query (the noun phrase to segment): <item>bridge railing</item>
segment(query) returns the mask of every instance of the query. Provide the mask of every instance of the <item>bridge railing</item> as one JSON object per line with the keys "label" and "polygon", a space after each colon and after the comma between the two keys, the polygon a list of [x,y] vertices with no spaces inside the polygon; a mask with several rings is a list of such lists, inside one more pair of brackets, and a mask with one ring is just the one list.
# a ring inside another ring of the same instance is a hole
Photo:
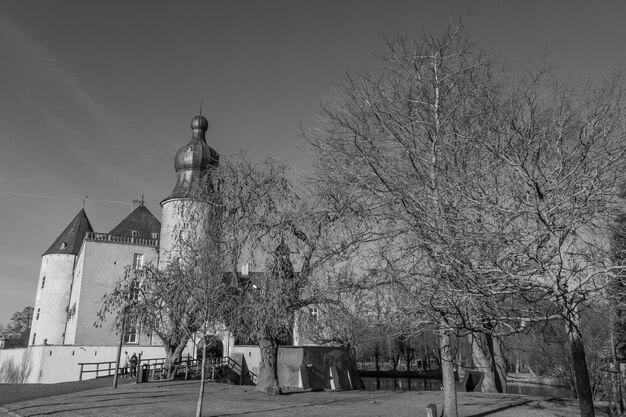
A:
{"label": "bridge railing", "polygon": [[[140,357],[137,366],[137,382],[144,382],[160,380],[167,378],[167,370],[165,366],[165,362],[166,358],[158,358],[144,359]],[[220,369],[227,368],[232,370],[243,378],[245,374],[255,385],[257,382],[257,375],[251,371],[247,370],[243,370],[241,364],[230,357],[220,357],[218,358],[207,358],[207,371],[205,374],[207,378],[216,379],[216,374],[219,374]],[[104,362],[91,362],[79,363],[80,368],[79,381],[83,380],[85,374],[95,373],[95,378],[114,375],[116,370],[116,361],[108,361]],[[201,359],[186,358],[181,361],[174,364],[176,374],[184,372],[184,379],[196,376],[200,376],[202,363]]]}
{"label": "bridge railing", "polygon": [[110,361],[106,362],[96,362],[78,363],[79,367],[80,365],[79,381],[82,381],[84,374],[88,374],[95,373],[95,378],[114,375],[116,368],[116,361]]}

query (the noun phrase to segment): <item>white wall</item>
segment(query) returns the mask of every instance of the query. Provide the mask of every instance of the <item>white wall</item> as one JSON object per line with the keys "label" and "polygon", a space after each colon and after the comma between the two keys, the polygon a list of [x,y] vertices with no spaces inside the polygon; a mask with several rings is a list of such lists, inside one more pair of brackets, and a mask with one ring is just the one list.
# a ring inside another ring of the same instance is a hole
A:
{"label": "white wall", "polygon": [[[104,345],[113,346],[117,345],[119,338],[109,322],[104,322],[100,328],[93,327],[97,319],[97,314],[102,305],[102,296],[113,289],[117,281],[124,276],[125,266],[132,265],[134,253],[144,253],[144,263],[156,263],[157,253],[155,248],[147,246],[95,241],[85,241],[76,267],[71,298],[69,304],[71,309],[75,305],[75,313],[68,322],[66,339],[65,344],[84,345]],[[139,344],[150,344],[144,334],[139,340]]]}
{"label": "white wall", "polygon": [[[163,203],[162,208],[161,230],[160,237],[160,268],[165,267],[172,259],[176,259],[181,256],[185,256],[185,248],[188,247],[202,248],[202,243],[207,235],[207,217],[210,212],[210,208],[208,204],[187,199],[174,198]],[[201,242],[194,246],[193,241]]]}
{"label": "white wall", "polygon": [[[90,363],[116,361],[117,346],[33,346],[28,348],[0,350],[0,383],[50,383],[78,381],[80,373],[80,363]],[[148,359],[165,358],[164,348],[159,346],[144,346],[124,345],[122,351],[128,351],[130,356],[134,352],[142,354],[142,359]],[[95,373],[88,373],[83,375],[83,379],[92,379],[96,377]]]}
{"label": "white wall", "polygon": [[60,254],[50,254],[42,257],[39,279],[34,307],[31,331],[28,342],[29,345],[36,345],[43,344],[46,339],[49,344],[62,344],[64,340],[66,320],[75,259],[76,255]]}
{"label": "white wall", "polygon": [[231,348],[231,357],[233,353],[239,353],[243,354],[247,366],[249,370],[258,375],[259,371],[259,366],[261,359],[260,349],[258,345],[238,345]]}

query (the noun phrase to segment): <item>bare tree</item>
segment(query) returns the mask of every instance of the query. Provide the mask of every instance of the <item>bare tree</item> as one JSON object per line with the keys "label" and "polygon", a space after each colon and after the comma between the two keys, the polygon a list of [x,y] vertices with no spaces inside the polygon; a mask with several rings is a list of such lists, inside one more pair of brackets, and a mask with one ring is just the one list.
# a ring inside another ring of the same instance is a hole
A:
{"label": "bare tree", "polygon": [[597,87],[589,85],[578,89],[570,83],[558,83],[548,73],[540,71],[513,91],[500,105],[498,116],[487,135],[481,138],[482,144],[504,164],[501,191],[504,195],[495,208],[509,219],[509,254],[499,266],[514,276],[525,293],[530,288],[551,302],[549,315],[561,318],[566,326],[576,378],[576,387],[583,416],[594,416],[591,385],[587,366],[581,322],[582,313],[603,290],[610,267],[610,227],[622,202],[619,191],[626,171],[626,144],[624,140],[622,83],[620,75],[610,78]]}
{"label": "bare tree", "polygon": [[496,246],[502,241],[496,220],[483,216],[482,199],[495,198],[497,173],[490,164],[493,160],[480,148],[474,147],[475,139],[485,130],[478,113],[500,87],[493,70],[493,61],[474,49],[460,27],[454,25],[440,38],[428,36],[418,44],[402,38],[389,43],[389,50],[383,58],[384,68],[379,74],[351,76],[338,88],[336,97],[324,104],[319,128],[304,134],[318,158],[315,164],[322,183],[333,184],[352,201],[346,209],[362,212],[381,239],[374,250],[370,245],[371,259],[377,259],[376,272],[369,278],[392,286],[398,319],[412,325],[411,334],[433,330],[439,333],[444,383],[444,416],[457,416],[451,336],[461,327],[482,327],[482,320],[474,320],[476,310],[498,305],[495,301],[486,302],[493,291],[503,296],[507,291],[486,265],[500,252]]}
{"label": "bare tree", "polygon": [[[262,355],[257,389],[277,395],[281,391],[277,375],[277,351],[279,344],[290,343],[296,318],[303,309],[322,300],[320,289],[329,277],[322,272],[339,259],[344,259],[351,245],[346,242],[360,238],[358,226],[345,233],[347,223],[322,203],[323,199],[318,192],[294,175],[285,165],[275,160],[266,160],[257,166],[244,159],[225,160],[212,174],[213,188],[218,196],[223,251],[225,255],[225,270],[236,288],[234,313],[225,323],[240,338],[257,341]],[[237,269],[243,265],[249,265],[250,277],[241,277]],[[211,195],[200,192],[195,198],[199,201]]]}
{"label": "bare tree", "polygon": [[[207,176],[193,184],[190,195],[178,205],[178,214],[182,220],[173,231],[174,245],[165,261],[158,267],[151,265],[135,270],[126,267],[125,274],[104,297],[97,324],[102,325],[109,316],[113,316],[113,325],[120,331],[125,331],[123,323],[131,323],[143,332],[157,335],[163,344],[166,354],[165,367],[171,380],[176,374],[176,364],[191,337],[195,334],[200,336],[206,347],[210,336],[214,336],[216,327],[229,320],[230,315],[234,313],[235,306],[231,301],[235,289],[225,273],[229,258],[223,239],[219,195],[208,188],[211,178]],[[207,362],[203,354],[200,387],[196,415],[200,416],[202,412]],[[195,194],[203,191],[203,200],[196,199]]]}
{"label": "bare tree", "polygon": [[112,316],[111,325],[121,332],[126,332],[129,323],[143,332],[154,334],[162,341],[166,356],[166,367],[169,372],[169,376],[173,377],[173,365],[180,356],[192,334],[201,328],[203,312],[191,295],[194,290],[196,277],[180,263],[174,263],[162,270],[149,265],[139,270],[134,270],[129,267],[125,269],[125,275],[115,284],[114,288],[103,296],[102,306],[95,325],[102,326]]}

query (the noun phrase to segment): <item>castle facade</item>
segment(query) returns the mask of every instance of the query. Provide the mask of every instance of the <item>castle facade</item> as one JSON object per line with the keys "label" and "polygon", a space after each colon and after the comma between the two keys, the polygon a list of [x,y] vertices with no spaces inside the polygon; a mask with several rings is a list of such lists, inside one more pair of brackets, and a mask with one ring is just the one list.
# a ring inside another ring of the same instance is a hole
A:
{"label": "castle facade", "polygon": [[[142,203],[108,233],[95,232],[83,208],[72,220],[43,255],[41,265],[29,342],[29,346],[45,345],[114,346],[119,343],[119,338],[110,325],[94,326],[103,295],[112,289],[125,272],[125,268],[139,269],[148,264],[164,266],[173,256],[178,256],[174,234],[186,223],[181,214],[180,205],[187,200],[192,184],[212,167],[219,164],[219,154],[206,144],[207,119],[201,115],[193,118],[191,125],[192,133],[191,141],[179,149],[175,156],[176,183],[171,194],[162,201],[162,217],[160,222]],[[146,346],[160,345],[160,341],[155,337],[141,333],[141,329],[131,328],[124,334],[124,343],[129,345]]]}

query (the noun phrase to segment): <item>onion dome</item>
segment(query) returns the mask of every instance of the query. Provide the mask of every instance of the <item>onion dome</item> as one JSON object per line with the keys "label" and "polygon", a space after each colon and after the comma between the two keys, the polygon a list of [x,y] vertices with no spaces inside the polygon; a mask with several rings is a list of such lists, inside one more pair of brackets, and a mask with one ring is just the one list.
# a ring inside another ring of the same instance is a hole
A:
{"label": "onion dome", "polygon": [[179,149],[175,156],[175,168],[177,175],[177,181],[173,191],[161,204],[170,199],[175,198],[184,198],[188,196],[195,181],[210,170],[211,167],[215,167],[219,165],[219,154],[206,143],[205,135],[208,128],[208,121],[204,116],[200,115],[193,118],[191,123],[192,135],[191,141]]}

